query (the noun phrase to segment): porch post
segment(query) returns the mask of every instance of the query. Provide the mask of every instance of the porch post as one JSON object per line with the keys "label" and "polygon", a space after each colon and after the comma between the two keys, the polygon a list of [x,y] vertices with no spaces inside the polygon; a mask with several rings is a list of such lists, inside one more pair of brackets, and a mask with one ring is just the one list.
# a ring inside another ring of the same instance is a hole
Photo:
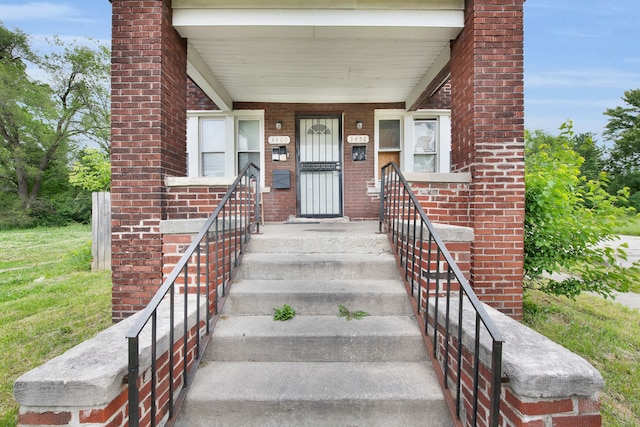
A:
{"label": "porch post", "polygon": [[524,208],[524,106],[523,83],[523,0],[466,0],[464,31],[452,42],[451,59],[452,125],[452,168],[454,172],[468,172],[472,175],[469,225],[475,230],[475,240],[472,245],[471,282],[479,298],[513,318],[520,319],[522,315],[522,304]]}
{"label": "porch post", "polygon": [[114,321],[120,320],[143,308],[162,282],[162,241],[158,226],[166,213],[166,190],[164,180],[167,175],[186,176],[186,43],[171,26],[171,0],[149,0],[142,2],[123,0],[112,0],[112,134],[111,151],[112,173],[112,316]]}

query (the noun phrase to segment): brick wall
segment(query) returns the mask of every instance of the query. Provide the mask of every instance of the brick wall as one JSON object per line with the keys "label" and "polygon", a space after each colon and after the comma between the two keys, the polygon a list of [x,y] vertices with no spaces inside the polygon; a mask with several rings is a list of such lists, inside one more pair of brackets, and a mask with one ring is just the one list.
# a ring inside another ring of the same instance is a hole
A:
{"label": "brick wall", "polygon": [[113,319],[118,321],[142,309],[162,282],[162,244],[157,225],[165,214],[165,196],[164,179],[166,175],[184,176],[186,172],[186,43],[172,28],[169,1],[151,0],[137,2],[114,0],[112,4],[113,33],[112,46],[112,141],[111,145],[112,181],[112,227]]}
{"label": "brick wall", "polygon": [[[118,383],[115,391],[107,401],[101,400],[102,396],[95,396],[96,405],[78,405],[71,396],[78,391],[71,391],[65,404],[54,404],[44,400],[37,405],[21,405],[18,421],[19,427],[51,426],[126,427],[129,422],[128,387],[124,377],[113,378]],[[157,356],[156,391],[157,423],[168,415],[168,405],[170,372],[169,365],[169,349],[165,347]],[[141,427],[150,427],[151,387],[151,372],[150,361],[147,361],[148,365],[143,367],[139,375],[140,405],[139,410]],[[180,391],[183,384],[183,361],[185,356],[182,338],[181,316],[177,316],[176,327],[176,343],[172,346],[174,359],[173,380],[175,397]],[[192,365],[195,359],[197,333],[204,334],[205,324],[201,321],[198,328],[193,321],[187,333],[187,350],[186,355],[188,367]],[[96,376],[94,371],[94,375],[86,375],[69,387],[77,387],[82,390],[90,390],[101,389],[82,381],[92,381]],[[122,348],[122,371],[126,372],[126,343],[124,339],[115,345]],[[90,350],[85,356],[91,360],[99,360],[102,355],[98,346]],[[64,400],[66,395],[56,396],[56,400]],[[113,360],[105,360],[103,364],[114,364]],[[41,386],[45,391],[48,385],[44,381]],[[162,333],[168,338],[168,327]],[[69,373],[74,370],[74,366],[68,366]],[[100,378],[103,382],[98,381],[103,387],[105,378]],[[73,381],[75,377],[69,375],[68,380]],[[53,388],[49,387],[54,394]]]}
{"label": "brick wall", "polygon": [[187,110],[220,110],[217,106],[191,78],[187,78]]}
{"label": "brick wall", "polygon": [[[499,426],[510,427],[545,427],[549,426],[560,427],[598,427],[602,425],[600,410],[601,403],[597,395],[587,396],[557,396],[551,393],[549,397],[528,398],[520,395],[508,384],[501,384]],[[463,382],[462,390],[463,402],[463,408],[461,412],[461,421],[463,426],[473,426],[473,381],[474,363],[473,348],[462,346],[462,362],[461,366]],[[489,427],[490,402],[491,386],[490,365],[481,360],[478,372],[480,388],[478,396],[478,410],[477,427]],[[457,379],[457,355],[458,341],[454,337],[450,342],[449,346],[445,348],[445,340],[439,339],[437,347],[437,358],[442,367],[447,350],[449,354],[449,390],[455,390]],[[439,325],[439,336],[444,337],[446,333],[445,327]],[[442,371],[438,372],[442,382]]]}
{"label": "brick wall", "polygon": [[419,109],[451,109],[451,86],[450,82],[447,82],[438,89],[432,96],[427,98],[420,104]]}
{"label": "brick wall", "polygon": [[225,195],[228,189],[226,186],[212,186],[205,185],[201,186],[169,187],[167,191],[167,201],[166,220],[179,219],[206,219],[212,214]]}
{"label": "brick wall", "polygon": [[452,172],[470,172],[472,177],[469,216],[470,225],[475,231],[476,239],[472,247],[472,261],[471,283],[482,300],[519,319],[522,315],[524,188],[523,30],[523,0],[471,0],[466,2],[465,27],[459,37],[452,44],[451,67],[452,151]]}
{"label": "brick wall", "polygon": [[[296,114],[344,114],[344,135],[356,134],[369,136],[370,141],[367,145],[367,161],[354,162],[351,158],[351,144],[344,142],[344,157],[343,168],[346,179],[344,183],[344,215],[352,219],[375,219],[378,214],[378,201],[376,197],[368,194],[367,189],[373,185],[375,155],[374,150],[374,110],[379,109],[396,109],[405,107],[403,103],[363,104],[292,104],[270,103],[235,103],[234,109],[265,110],[265,141],[272,136],[290,136],[291,142],[287,148],[289,156],[286,162],[272,162],[269,156],[272,148],[265,142],[265,150],[267,157],[265,164],[265,186],[271,186],[273,181],[273,169],[290,170],[291,188],[286,190],[274,189],[263,195],[264,217],[266,221],[284,221],[291,215],[296,215],[296,129]],[[283,124],[279,131],[274,127],[277,120]],[[363,125],[362,129],[356,129],[356,121],[361,121]]]}
{"label": "brick wall", "polygon": [[412,190],[427,215],[432,222],[465,227],[470,227],[469,212],[470,183],[466,182],[462,183],[458,182],[412,182],[411,185]]}

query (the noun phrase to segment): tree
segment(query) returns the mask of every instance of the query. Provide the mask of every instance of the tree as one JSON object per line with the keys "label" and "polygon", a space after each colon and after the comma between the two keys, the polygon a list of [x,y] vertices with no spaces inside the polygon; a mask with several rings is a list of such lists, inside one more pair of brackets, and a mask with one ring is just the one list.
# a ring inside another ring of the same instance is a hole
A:
{"label": "tree", "polygon": [[627,106],[607,109],[604,114],[610,117],[605,129],[604,136],[614,143],[610,153],[610,158],[607,168],[612,180],[611,187],[614,191],[628,186],[630,193],[630,204],[640,211],[640,89],[625,91],[623,100]]}
{"label": "tree", "polygon": [[614,158],[625,166],[638,170],[640,163],[640,89],[625,91],[623,100],[627,105],[627,107],[618,107],[611,109],[607,109],[604,114],[610,117],[603,135],[615,143],[611,153]]}
{"label": "tree", "polygon": [[[618,218],[629,210],[620,206],[628,194],[623,191],[619,194],[611,195],[606,191],[607,185],[606,175],[601,174],[598,180],[589,180],[582,175],[580,169],[585,159],[574,151],[575,136],[570,122],[563,125],[559,136],[554,136],[538,131],[526,134],[525,159],[525,272],[529,280],[526,285],[540,288],[546,292],[573,297],[584,291],[593,291],[609,297],[614,290],[627,290],[632,281],[640,279],[638,264],[630,269],[624,269],[618,264],[618,259],[626,259],[624,247],[613,248],[606,246],[616,239],[613,228]],[[538,281],[542,276],[568,272],[565,277]]]}
{"label": "tree", "polygon": [[72,185],[79,187],[91,192],[98,191],[107,191],[110,189],[111,177],[111,172],[109,155],[95,148],[86,148],[81,151],[80,157],[72,166],[69,176],[69,180]]}
{"label": "tree", "polygon": [[[93,140],[99,144],[108,146],[108,91],[106,85],[109,72],[109,54],[106,48],[93,49],[75,44],[64,47],[58,38],[52,43],[60,50],[48,55],[36,56],[29,47],[26,35],[18,30],[13,32],[0,25],[0,188],[17,194],[25,210],[29,211],[35,206],[50,168],[68,165],[70,155],[82,141]],[[27,64],[40,68],[48,77],[48,81],[42,82],[27,74]]]}
{"label": "tree", "polygon": [[575,152],[584,159],[580,167],[581,175],[585,177],[588,180],[596,181],[600,179],[601,174],[605,169],[606,162],[605,157],[605,149],[597,145],[593,138],[593,134],[589,133],[577,134],[572,139],[572,146]]}

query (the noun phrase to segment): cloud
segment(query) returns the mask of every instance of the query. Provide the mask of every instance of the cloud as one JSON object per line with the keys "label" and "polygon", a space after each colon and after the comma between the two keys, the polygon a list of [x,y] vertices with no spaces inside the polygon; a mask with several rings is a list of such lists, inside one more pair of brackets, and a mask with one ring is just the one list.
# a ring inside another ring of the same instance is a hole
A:
{"label": "cloud", "polygon": [[6,4],[0,5],[0,17],[6,21],[15,21],[52,20],[58,20],[78,22],[88,22],[89,20],[82,18],[79,10],[66,3],[48,2],[29,2],[22,4]]}
{"label": "cloud", "polygon": [[620,99],[599,99],[583,98],[579,99],[573,98],[543,98],[525,97],[525,104],[532,106],[560,106],[583,107],[587,105],[591,108],[597,106],[601,106],[604,108],[610,108],[610,107],[621,103]]}
{"label": "cloud", "polygon": [[540,72],[534,72],[525,74],[525,86],[530,87],[551,87],[612,89],[636,87],[640,78],[640,73],[622,71],[610,69],[583,69],[577,70],[565,69]]}

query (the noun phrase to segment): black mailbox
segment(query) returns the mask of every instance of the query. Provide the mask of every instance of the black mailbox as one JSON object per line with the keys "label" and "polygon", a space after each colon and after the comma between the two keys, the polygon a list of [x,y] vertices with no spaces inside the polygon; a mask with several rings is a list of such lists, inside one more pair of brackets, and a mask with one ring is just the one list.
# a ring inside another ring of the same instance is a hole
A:
{"label": "black mailbox", "polygon": [[290,189],[290,170],[273,170],[273,182],[272,187],[275,189]]}

